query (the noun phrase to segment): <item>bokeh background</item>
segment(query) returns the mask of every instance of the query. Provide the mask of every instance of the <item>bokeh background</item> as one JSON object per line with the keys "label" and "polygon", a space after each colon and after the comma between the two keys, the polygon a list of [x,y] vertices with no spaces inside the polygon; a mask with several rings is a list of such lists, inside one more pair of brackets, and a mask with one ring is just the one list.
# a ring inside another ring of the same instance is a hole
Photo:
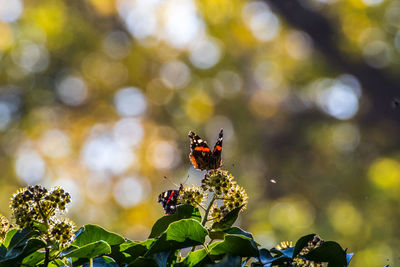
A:
{"label": "bokeh background", "polygon": [[203,173],[193,169],[188,160],[189,146],[188,131],[193,130],[213,145],[220,128],[224,128],[224,169],[230,170],[250,196],[248,208],[240,217],[240,226],[254,233],[258,242],[268,248],[283,240],[295,240],[303,234],[318,233],[326,240],[335,240],[356,254],[351,266],[399,266],[400,174],[400,102],[398,98],[400,86],[400,1],[378,0],[263,0],[253,1],[231,0],[88,0],[80,1],[42,0],[0,0],[0,212],[9,216],[8,199],[18,187],[38,183],[48,186],[61,185],[73,195],[68,215],[78,224],[95,223],[134,239],[146,239],[152,224],[164,213],[157,201],[159,192],[176,187],[163,176],[176,183],[198,184]]}

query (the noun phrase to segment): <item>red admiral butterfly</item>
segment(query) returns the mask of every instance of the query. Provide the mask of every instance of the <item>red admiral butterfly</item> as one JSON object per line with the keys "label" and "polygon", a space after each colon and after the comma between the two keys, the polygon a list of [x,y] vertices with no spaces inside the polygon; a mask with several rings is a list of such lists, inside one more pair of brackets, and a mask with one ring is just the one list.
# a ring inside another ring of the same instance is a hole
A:
{"label": "red admiral butterfly", "polygon": [[178,203],[179,192],[183,190],[183,185],[181,184],[179,189],[177,190],[169,190],[161,193],[158,198],[158,203],[159,201],[162,205],[166,215],[175,214]]}
{"label": "red admiral butterfly", "polygon": [[201,170],[211,170],[218,169],[222,164],[221,152],[222,152],[223,133],[223,129],[220,129],[219,137],[215,145],[213,150],[211,151],[206,142],[206,141],[202,140],[198,135],[191,131],[190,131],[188,135],[190,139],[191,143],[191,152],[189,157],[194,167]]}

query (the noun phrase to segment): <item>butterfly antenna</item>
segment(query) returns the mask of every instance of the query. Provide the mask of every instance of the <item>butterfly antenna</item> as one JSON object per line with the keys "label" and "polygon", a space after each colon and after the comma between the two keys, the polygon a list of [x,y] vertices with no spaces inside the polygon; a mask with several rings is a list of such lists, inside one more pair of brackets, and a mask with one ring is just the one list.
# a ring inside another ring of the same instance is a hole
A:
{"label": "butterfly antenna", "polygon": [[188,174],[183,184],[187,184],[185,183],[187,182],[189,178],[189,174]]}
{"label": "butterfly antenna", "polygon": [[175,183],[168,178],[169,177],[164,176],[164,180],[165,179],[172,184],[177,187],[181,187]]}

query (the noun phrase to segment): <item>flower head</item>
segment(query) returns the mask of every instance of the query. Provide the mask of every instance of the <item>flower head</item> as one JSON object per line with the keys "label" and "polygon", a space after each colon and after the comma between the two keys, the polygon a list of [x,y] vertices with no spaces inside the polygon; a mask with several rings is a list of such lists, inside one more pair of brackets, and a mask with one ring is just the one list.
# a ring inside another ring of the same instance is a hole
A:
{"label": "flower head", "polygon": [[193,186],[191,187],[185,187],[180,193],[179,198],[179,202],[182,204],[188,204],[193,206],[197,206],[202,204],[203,200],[207,197],[207,194],[203,192],[202,191],[200,187]]}
{"label": "flower head", "polygon": [[10,227],[10,224],[6,217],[1,214],[0,215],[0,242],[3,242],[6,234],[8,231]]}
{"label": "flower head", "polygon": [[57,244],[61,247],[67,247],[71,242],[73,235],[74,229],[76,228],[74,223],[70,220],[66,218],[64,218],[59,220],[57,219],[52,223],[48,231],[48,235],[51,241]]}

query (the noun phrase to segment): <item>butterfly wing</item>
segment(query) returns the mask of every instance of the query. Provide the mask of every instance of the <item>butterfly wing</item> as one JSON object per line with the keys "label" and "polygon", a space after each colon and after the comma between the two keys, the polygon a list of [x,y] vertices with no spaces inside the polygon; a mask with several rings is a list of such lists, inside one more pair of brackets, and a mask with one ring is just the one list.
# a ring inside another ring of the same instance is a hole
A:
{"label": "butterfly wing", "polygon": [[223,135],[223,129],[221,129],[219,135],[218,139],[214,147],[213,152],[213,158],[215,170],[216,169],[220,167],[221,167],[222,163],[222,153]]}
{"label": "butterfly wing", "polygon": [[169,190],[164,192],[159,195],[158,200],[162,205],[165,213],[166,215],[173,214],[176,212],[176,207],[178,203],[178,199],[179,193],[181,189],[177,190]]}
{"label": "butterfly wing", "polygon": [[213,150],[211,151],[207,144],[207,142],[201,139],[198,135],[191,131],[189,133],[189,137],[191,141],[191,152],[189,157],[194,167],[201,170],[211,170],[219,168],[222,164],[221,155],[222,150],[223,134],[223,130],[222,128],[219,134],[219,137],[215,145]]}
{"label": "butterfly wing", "polygon": [[189,156],[190,160],[195,168],[202,170],[204,170],[208,169],[209,162],[212,155],[212,153],[210,149],[207,144],[207,142],[201,139],[198,135],[191,131],[190,131],[188,135],[192,144],[190,144],[191,152]]}

